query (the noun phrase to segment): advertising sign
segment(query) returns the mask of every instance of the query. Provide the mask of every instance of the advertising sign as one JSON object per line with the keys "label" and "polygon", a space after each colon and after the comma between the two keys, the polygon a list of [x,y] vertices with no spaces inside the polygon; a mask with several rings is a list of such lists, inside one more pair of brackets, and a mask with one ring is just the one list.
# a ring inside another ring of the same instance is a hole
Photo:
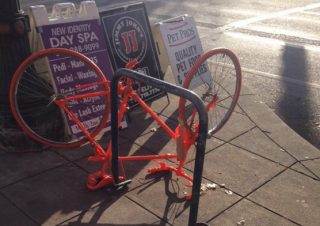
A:
{"label": "advertising sign", "polygon": [[[64,3],[54,5],[52,15],[59,15],[48,18],[46,10],[42,7],[31,7],[30,10],[34,20],[35,28],[39,36],[43,48],[65,48],[76,51],[90,58],[101,70],[107,79],[110,80],[113,72],[109,57],[108,51],[106,46],[98,12],[94,2],[87,1],[82,3],[80,12],[77,14],[72,3]],[[73,93],[72,87],[98,82],[100,81],[94,71],[86,65],[71,58],[67,58],[63,56],[48,57],[53,82],[58,93],[64,94]],[[105,111],[105,97],[101,96],[75,101],[85,101],[89,104],[81,104],[73,106],[73,111],[76,116],[81,116],[82,124],[89,130],[100,121],[102,115]],[[70,128],[70,132],[74,135],[82,134],[77,125],[72,121],[70,117],[65,117]],[[94,86],[88,88],[81,93],[86,93],[89,89],[95,91],[101,91],[102,86]],[[64,7],[67,12],[73,12],[63,18],[61,11]],[[110,122],[108,122],[105,131],[110,129]],[[127,126],[125,120],[121,126],[123,127]]]}
{"label": "advertising sign", "polygon": [[[187,75],[190,70],[198,58],[203,55],[203,51],[201,43],[194,19],[193,17],[187,16],[183,16],[178,21],[176,17],[173,21],[168,20],[156,24],[160,30],[162,38],[163,43],[165,47],[177,85],[182,86]],[[210,74],[209,73],[207,64],[205,61],[199,68],[188,89],[193,89],[195,88],[204,82],[211,84]],[[201,75],[201,80],[199,76],[196,75]]]}
{"label": "advertising sign", "polygon": [[[100,12],[100,16],[102,23],[105,36],[107,41],[107,45],[110,55],[111,62],[115,71],[120,68],[124,68],[127,63],[132,60],[137,59],[138,63],[134,69],[139,72],[160,79],[163,77],[160,69],[158,60],[154,45],[153,39],[145,7],[143,3],[137,3],[135,4],[116,7]],[[142,84],[140,97],[146,102],[156,99],[163,96],[165,92],[157,88]],[[132,108],[138,105],[135,101],[129,105]]]}

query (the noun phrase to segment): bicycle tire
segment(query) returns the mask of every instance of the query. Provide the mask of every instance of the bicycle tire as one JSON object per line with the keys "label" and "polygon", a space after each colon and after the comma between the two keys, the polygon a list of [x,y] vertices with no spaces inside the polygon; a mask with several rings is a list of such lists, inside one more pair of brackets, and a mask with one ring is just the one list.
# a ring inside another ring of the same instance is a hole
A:
{"label": "bicycle tire", "polygon": [[[77,52],[68,49],[56,48],[40,50],[26,59],[19,67],[16,71],[13,77],[10,88],[10,105],[15,119],[24,132],[37,141],[48,146],[62,148],[70,148],[77,147],[89,141],[84,134],[65,112],[61,107],[56,104],[53,100],[90,93],[96,91],[109,91],[109,87],[102,72],[95,63],[85,56]],[[109,97],[105,96],[98,96],[100,97],[84,98],[67,102],[65,106],[76,115],[76,116],[87,129],[91,137],[95,137],[104,128],[109,116]],[[100,85],[79,89],[75,87],[86,82],[88,77],[90,77],[90,83],[102,82]],[[94,114],[87,115],[90,111]],[[91,109],[101,109],[96,111]]]}
{"label": "bicycle tire", "polygon": [[[218,48],[217,49],[213,49],[207,52],[197,60],[189,72],[183,84],[183,88],[190,89],[196,93],[202,100],[207,109],[208,115],[208,138],[219,131],[229,119],[237,103],[240,94],[241,86],[241,69],[240,64],[235,54],[227,48]],[[196,131],[195,126],[199,120],[194,106],[191,102],[184,99],[185,98],[180,98],[179,105],[179,116],[190,132],[193,133]],[[216,103],[213,102],[216,95],[219,97]]]}

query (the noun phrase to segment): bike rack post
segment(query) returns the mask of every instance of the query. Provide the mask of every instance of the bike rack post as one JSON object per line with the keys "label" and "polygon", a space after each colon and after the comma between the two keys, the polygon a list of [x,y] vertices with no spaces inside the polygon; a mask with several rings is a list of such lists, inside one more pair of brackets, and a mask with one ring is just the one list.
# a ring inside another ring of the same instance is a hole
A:
{"label": "bike rack post", "polygon": [[123,182],[119,183],[118,178],[118,84],[119,78],[123,76],[140,81],[151,86],[162,89],[173,94],[189,100],[194,104],[198,112],[199,118],[199,129],[196,148],[196,155],[194,171],[192,195],[189,218],[189,226],[196,226],[198,211],[203,167],[206,143],[208,122],[208,115],[205,107],[198,95],[191,91],[166,82],[128,69],[118,69],[112,77],[110,86],[111,90],[111,119],[112,141],[112,170],[116,188],[127,183]]}

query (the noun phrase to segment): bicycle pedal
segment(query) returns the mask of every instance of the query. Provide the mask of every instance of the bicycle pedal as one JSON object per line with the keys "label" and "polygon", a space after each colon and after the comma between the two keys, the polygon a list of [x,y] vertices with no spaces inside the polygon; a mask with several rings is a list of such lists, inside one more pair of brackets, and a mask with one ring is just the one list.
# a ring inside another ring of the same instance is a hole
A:
{"label": "bicycle pedal", "polygon": [[[121,188],[127,187],[127,185],[131,183],[131,180],[126,180],[121,182],[117,184],[116,184],[113,186],[107,188],[107,192],[109,193],[113,193],[117,191],[123,189]],[[121,177],[122,179],[123,181],[123,177]],[[119,179],[120,181],[120,176]]]}
{"label": "bicycle pedal", "polygon": [[[102,187],[108,186],[109,185],[113,185],[113,177],[111,175],[107,175],[107,174],[100,177],[96,177],[93,175],[88,175],[87,185],[88,189],[92,190],[96,190]],[[124,177],[120,176],[119,177],[119,181],[124,181]]]}
{"label": "bicycle pedal", "polygon": [[186,198],[187,201],[190,201],[192,198],[192,194],[190,193],[188,193],[185,198]]}

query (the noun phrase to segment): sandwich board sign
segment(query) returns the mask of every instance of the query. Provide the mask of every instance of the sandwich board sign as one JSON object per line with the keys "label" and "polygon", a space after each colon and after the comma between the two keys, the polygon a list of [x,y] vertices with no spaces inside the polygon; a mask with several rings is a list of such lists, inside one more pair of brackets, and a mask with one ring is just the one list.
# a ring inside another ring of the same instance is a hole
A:
{"label": "sandwich board sign", "polygon": [[[65,48],[76,51],[90,58],[101,70],[107,79],[110,80],[113,72],[105,42],[98,11],[94,1],[85,1],[81,3],[79,13],[77,14],[74,4],[70,3],[60,3],[54,5],[51,16],[48,16],[46,9],[43,5],[30,7],[29,14],[31,26],[30,41],[32,50],[38,49],[59,48]],[[72,86],[89,84],[99,82],[97,77],[93,71],[86,65],[79,67],[75,64],[73,59],[62,57],[48,57],[48,68],[54,88],[61,93],[70,93],[70,82]],[[90,131],[90,126],[100,120],[105,110],[105,97],[90,98],[90,105],[84,106],[80,105],[76,107],[76,112],[82,112],[86,111],[87,115],[82,118],[82,124]],[[71,118],[65,115],[65,119],[69,127],[69,132],[76,136],[81,136],[81,131]],[[109,121],[103,131],[111,130]],[[121,127],[127,127],[126,121],[122,120]],[[94,86],[95,91],[101,91],[102,87]],[[55,70],[58,67],[64,70]],[[65,78],[62,83],[61,78]]]}
{"label": "sandwich board sign", "polygon": [[[182,15],[162,22],[156,23],[153,29],[153,33],[155,37],[155,40],[160,48],[161,48],[159,52],[163,54],[160,59],[162,70],[166,70],[168,63],[164,58],[168,58],[174,75],[177,86],[182,86],[188,73],[194,64],[203,54],[203,50],[197,28],[193,17],[186,15]],[[189,86],[191,90],[195,88],[204,82],[211,85],[210,73],[208,70],[208,66],[205,61],[198,69]],[[198,75],[201,75],[201,79]]]}
{"label": "sandwich board sign", "polygon": [[[137,59],[138,63],[133,70],[140,72],[158,79],[162,79],[162,72],[161,72],[155,48],[150,25],[144,3],[134,3],[132,4],[117,6],[108,6],[108,9],[99,12],[109,52],[111,62],[115,71],[120,68],[124,68],[127,63],[132,60]],[[142,84],[140,98],[146,102],[151,101],[161,97],[166,94],[163,90],[149,86],[149,85]],[[128,104],[131,109],[139,105],[136,101]]]}

